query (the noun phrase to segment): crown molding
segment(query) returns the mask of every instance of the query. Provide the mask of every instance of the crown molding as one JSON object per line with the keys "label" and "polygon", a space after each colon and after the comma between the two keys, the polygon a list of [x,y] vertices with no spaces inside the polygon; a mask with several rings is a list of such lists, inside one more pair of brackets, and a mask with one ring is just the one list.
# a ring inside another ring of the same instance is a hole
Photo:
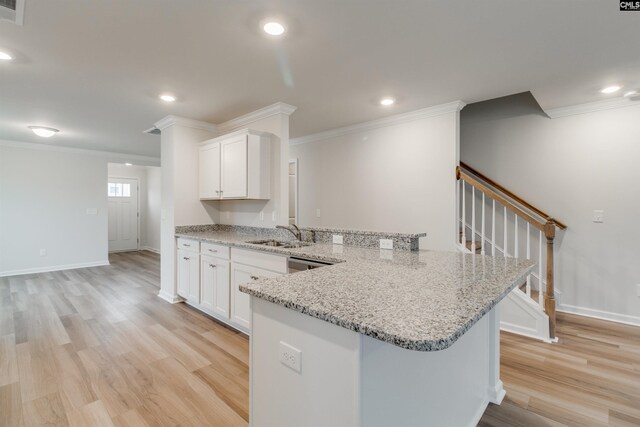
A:
{"label": "crown molding", "polygon": [[190,128],[203,130],[215,133],[218,131],[218,127],[214,124],[182,117],[172,115],[168,115],[153,125],[162,131],[171,126],[177,125]]}
{"label": "crown molding", "polygon": [[41,143],[36,143],[6,140],[0,140],[0,147],[4,147],[58,152],[89,155],[100,157],[106,157],[107,161],[114,162],[129,162],[137,165],[154,166],[160,166],[162,160],[158,157],[146,156],[116,152],[95,150],[64,146],[57,146]]}
{"label": "crown molding", "polygon": [[297,110],[297,107],[281,102],[276,102],[276,103],[227,121],[218,125],[218,128],[221,133],[226,133],[241,128],[245,128],[253,122],[279,114],[290,115]]}
{"label": "crown molding", "polygon": [[640,103],[632,101],[630,98],[616,98],[605,100],[568,106],[564,107],[549,109],[545,109],[544,112],[552,119],[575,115],[584,114],[607,110],[627,107],[636,106],[640,106]]}
{"label": "crown molding", "polygon": [[329,130],[297,138],[290,139],[290,145],[298,145],[327,139],[380,128],[409,122],[422,119],[460,111],[467,105],[461,101],[455,101],[448,103],[434,106],[370,121]]}

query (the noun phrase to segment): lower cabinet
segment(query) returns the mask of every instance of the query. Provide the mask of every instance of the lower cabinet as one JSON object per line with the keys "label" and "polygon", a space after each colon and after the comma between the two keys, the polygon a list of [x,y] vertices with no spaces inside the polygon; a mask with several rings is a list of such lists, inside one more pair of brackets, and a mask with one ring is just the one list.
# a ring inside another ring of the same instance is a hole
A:
{"label": "lower cabinet", "polygon": [[282,274],[252,266],[231,262],[231,282],[232,286],[231,301],[231,321],[235,324],[248,331],[250,330],[250,319],[251,315],[250,296],[240,291],[239,286],[244,283],[250,282],[259,278],[280,276]]}
{"label": "lower cabinet", "polygon": [[178,295],[184,298],[188,301],[196,304],[200,304],[200,283],[199,254],[190,251],[179,249],[177,252],[177,281]]}
{"label": "lower cabinet", "polygon": [[200,280],[201,298],[200,304],[205,308],[213,312],[226,319],[229,319],[230,301],[230,262],[212,256],[202,255],[201,258],[200,272],[201,276]]}

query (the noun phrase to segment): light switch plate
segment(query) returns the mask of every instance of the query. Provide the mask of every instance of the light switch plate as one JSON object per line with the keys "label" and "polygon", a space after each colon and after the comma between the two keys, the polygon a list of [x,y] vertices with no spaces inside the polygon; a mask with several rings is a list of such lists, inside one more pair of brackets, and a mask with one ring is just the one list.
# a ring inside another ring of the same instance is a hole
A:
{"label": "light switch plate", "polygon": [[341,235],[333,235],[333,244],[337,244],[342,245],[343,243],[343,236]]}
{"label": "light switch plate", "polygon": [[393,249],[393,240],[391,239],[381,239],[379,240],[380,244],[380,249]]}
{"label": "light switch plate", "polygon": [[260,221],[264,221],[264,211],[260,211],[259,217]]}
{"label": "light switch plate", "polygon": [[321,211],[320,209],[316,209],[316,218],[320,218],[321,216]]}
{"label": "light switch plate", "polygon": [[277,211],[274,210],[272,213],[272,220],[273,222],[277,221]]}
{"label": "light switch plate", "polygon": [[47,254],[47,250],[45,248],[41,248],[39,254],[40,252],[40,256],[46,256]]}
{"label": "light switch plate", "polygon": [[86,211],[86,215],[97,215],[98,211],[98,209],[96,208],[87,208]]}
{"label": "light switch plate", "polygon": [[637,296],[640,297],[640,284],[638,284],[636,285],[637,289]]}
{"label": "light switch plate", "polygon": [[596,223],[603,223],[604,221],[604,211],[602,210],[594,210],[593,213],[593,222]]}
{"label": "light switch plate", "polygon": [[280,340],[279,347],[279,359],[281,363],[290,368],[296,372],[301,373],[301,350],[297,349],[286,343]]}

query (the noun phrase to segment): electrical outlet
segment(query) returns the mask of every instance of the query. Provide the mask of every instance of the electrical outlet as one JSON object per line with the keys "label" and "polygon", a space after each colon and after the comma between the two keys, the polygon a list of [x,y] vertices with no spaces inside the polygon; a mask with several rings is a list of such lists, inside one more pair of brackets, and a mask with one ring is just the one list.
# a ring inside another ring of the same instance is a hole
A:
{"label": "electrical outlet", "polygon": [[274,210],[272,213],[272,220],[273,222],[277,221],[277,211]]}
{"label": "electrical outlet", "polygon": [[320,209],[316,209],[316,218],[320,218],[321,216],[321,211]]}
{"label": "electrical outlet", "polygon": [[333,244],[337,244],[342,245],[343,243],[343,236],[341,235],[333,235]]}
{"label": "electrical outlet", "polygon": [[98,211],[98,209],[96,208],[87,208],[86,211],[86,215],[97,215]]}
{"label": "electrical outlet", "polygon": [[40,256],[44,256],[43,257],[47,255],[47,250],[45,248],[41,248],[39,254],[40,252]]}
{"label": "electrical outlet", "polygon": [[259,217],[260,221],[264,221],[264,211],[260,211]]}
{"label": "electrical outlet", "polygon": [[596,223],[603,223],[604,221],[604,211],[602,210],[594,210],[593,213],[593,222]]}
{"label": "electrical outlet", "polygon": [[380,244],[380,249],[393,249],[393,240],[391,239],[381,239],[379,240]]}
{"label": "electrical outlet", "polygon": [[301,374],[301,350],[297,349],[286,343],[280,340],[279,347],[279,359],[281,363],[295,371]]}

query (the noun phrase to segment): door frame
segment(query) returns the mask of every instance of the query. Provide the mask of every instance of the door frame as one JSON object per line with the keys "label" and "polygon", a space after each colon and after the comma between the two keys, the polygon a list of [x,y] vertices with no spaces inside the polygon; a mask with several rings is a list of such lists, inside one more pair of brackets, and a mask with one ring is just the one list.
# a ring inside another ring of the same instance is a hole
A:
{"label": "door frame", "polygon": [[[134,180],[136,181],[137,203],[136,210],[137,208],[137,240],[136,251],[139,251],[141,247],[141,237],[140,233],[141,231],[140,196],[140,182],[139,178],[135,177],[115,176],[107,176],[107,182],[108,184],[110,179],[121,179]],[[128,252],[130,250],[116,250],[114,251],[108,251],[108,253]],[[110,199],[107,193],[107,201]],[[108,224],[108,217],[107,222]]]}

